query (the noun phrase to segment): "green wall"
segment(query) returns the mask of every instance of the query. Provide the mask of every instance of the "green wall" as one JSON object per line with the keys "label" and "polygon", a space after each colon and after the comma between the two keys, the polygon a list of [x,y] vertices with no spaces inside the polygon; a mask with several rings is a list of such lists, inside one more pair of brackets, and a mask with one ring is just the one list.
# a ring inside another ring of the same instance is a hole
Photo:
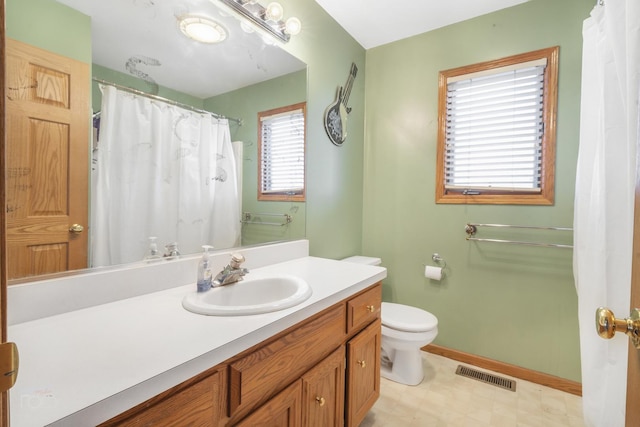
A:
{"label": "green wall", "polygon": [[[61,4],[48,0],[6,0],[6,34],[8,38],[13,38],[49,51],[87,63],[91,63],[91,22],[87,16]],[[38,11],[37,15],[33,16],[33,11]]]}
{"label": "green wall", "polygon": [[[577,381],[580,375],[577,299],[572,276],[572,251],[566,249],[514,246],[466,241],[464,227],[467,222],[572,227],[575,172],[578,144],[582,36],[581,26],[595,2],[588,0],[532,0],[527,3],[383,46],[368,50],[367,57],[363,238],[363,253],[381,257],[389,273],[382,290],[385,300],[414,305],[432,312],[439,318],[439,333],[436,344]],[[560,46],[555,204],[551,206],[444,205],[435,203],[435,182],[438,80],[439,71],[556,45]],[[476,236],[572,244],[570,233],[508,230],[507,234],[483,227]],[[439,282],[426,279],[423,274],[425,264],[436,265],[430,257],[437,252],[446,260],[445,278]]]}
{"label": "green wall", "polygon": [[[257,116],[259,112],[303,102],[307,100],[307,71],[303,70],[204,100],[204,109],[218,112],[230,117],[242,118],[242,126],[230,124],[232,141],[243,141],[243,185],[242,206],[243,212],[285,214],[291,215],[292,221],[288,226],[274,226],[251,224],[244,224],[242,228],[242,245],[250,245],[281,240],[305,238],[306,204],[301,202],[277,202],[257,200],[258,144],[258,121]],[[260,221],[280,223],[282,219],[271,217],[262,217]]]}
{"label": "green wall", "polygon": [[[306,235],[310,242],[311,255],[337,259],[362,252],[362,215],[365,94],[365,50],[350,36],[313,0],[282,0],[286,16],[297,16],[302,21],[302,32],[283,47],[308,65],[307,83],[308,87],[307,110],[307,170]],[[356,63],[359,70],[348,103],[352,110],[348,118],[348,138],[341,147],[335,146],[326,135],[323,122],[324,111],[335,99],[337,88],[346,84],[352,61]]]}

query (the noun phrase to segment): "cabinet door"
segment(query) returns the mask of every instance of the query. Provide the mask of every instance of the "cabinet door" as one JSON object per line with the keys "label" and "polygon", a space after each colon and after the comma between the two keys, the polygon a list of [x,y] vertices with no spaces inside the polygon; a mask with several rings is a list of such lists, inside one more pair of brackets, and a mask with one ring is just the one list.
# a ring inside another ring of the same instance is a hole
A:
{"label": "cabinet door", "polygon": [[344,396],[345,374],[345,346],[341,347],[305,374],[302,378],[302,427],[340,427],[344,425]]}
{"label": "cabinet door", "polygon": [[235,425],[238,427],[299,427],[301,424],[301,381],[298,380],[270,400],[241,421]]}
{"label": "cabinet door", "polygon": [[347,343],[347,394],[346,398],[347,406],[346,419],[347,427],[358,426],[380,395],[380,362],[381,340],[381,323],[379,318]]}

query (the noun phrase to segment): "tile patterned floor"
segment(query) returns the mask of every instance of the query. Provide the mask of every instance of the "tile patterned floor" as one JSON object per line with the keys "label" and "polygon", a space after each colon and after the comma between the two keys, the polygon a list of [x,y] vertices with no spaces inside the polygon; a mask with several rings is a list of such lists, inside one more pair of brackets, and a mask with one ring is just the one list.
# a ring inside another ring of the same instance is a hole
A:
{"label": "tile patterned floor", "polygon": [[[577,396],[501,374],[496,375],[515,380],[517,384],[515,392],[454,374],[459,362],[433,354],[422,352],[426,379],[419,385],[414,387],[403,385],[381,378],[381,396],[359,427],[573,427],[584,427],[582,415],[581,398]],[[486,370],[473,367],[482,371],[491,372]]]}

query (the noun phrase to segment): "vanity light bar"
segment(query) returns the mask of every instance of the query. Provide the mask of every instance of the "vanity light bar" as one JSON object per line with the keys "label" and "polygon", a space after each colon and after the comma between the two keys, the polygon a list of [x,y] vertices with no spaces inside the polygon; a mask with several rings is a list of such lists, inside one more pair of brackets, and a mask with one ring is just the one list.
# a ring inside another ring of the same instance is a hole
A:
{"label": "vanity light bar", "polygon": [[290,40],[290,35],[285,30],[285,23],[280,20],[270,24],[266,17],[266,8],[259,3],[246,0],[218,0],[248,20],[259,28],[269,33],[269,34],[286,43]]}

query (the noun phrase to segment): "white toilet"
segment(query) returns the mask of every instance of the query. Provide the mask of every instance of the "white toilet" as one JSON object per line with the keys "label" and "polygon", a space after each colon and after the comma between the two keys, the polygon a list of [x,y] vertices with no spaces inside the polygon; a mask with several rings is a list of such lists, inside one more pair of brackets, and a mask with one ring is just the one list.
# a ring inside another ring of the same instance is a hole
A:
{"label": "white toilet", "polygon": [[[415,307],[399,304],[383,302],[381,309],[382,331],[381,376],[396,382],[408,385],[416,385],[421,383],[424,377],[424,373],[420,349],[434,340],[438,332],[438,320],[433,314]],[[344,259],[343,261],[377,265],[382,261],[378,258],[355,256]]]}

